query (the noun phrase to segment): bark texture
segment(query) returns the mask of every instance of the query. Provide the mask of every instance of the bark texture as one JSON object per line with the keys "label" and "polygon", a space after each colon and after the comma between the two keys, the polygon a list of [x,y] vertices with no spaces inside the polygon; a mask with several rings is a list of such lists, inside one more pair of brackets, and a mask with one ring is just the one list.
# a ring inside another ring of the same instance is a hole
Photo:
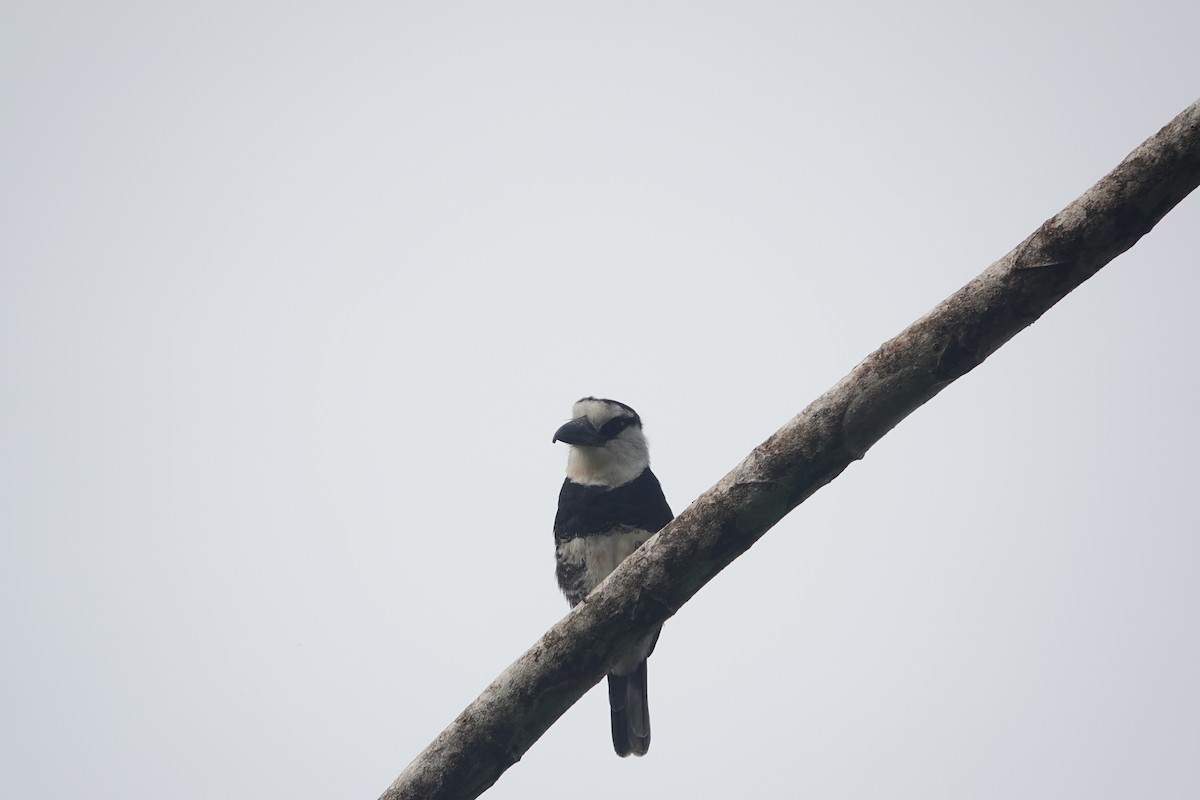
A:
{"label": "bark texture", "polygon": [[1200,183],[1200,100],[1135,150],[1113,171],[984,272],[860,363],[852,372],[754,450],[747,458],[627,560],[597,589],[510,666],[411,763],[383,795],[383,800],[474,798],[491,786],[558,718],[605,674],[615,654],[670,617],[709,580],[747,549],[788,512],[843,471],[907,415],[971,369],[1140,238]]}

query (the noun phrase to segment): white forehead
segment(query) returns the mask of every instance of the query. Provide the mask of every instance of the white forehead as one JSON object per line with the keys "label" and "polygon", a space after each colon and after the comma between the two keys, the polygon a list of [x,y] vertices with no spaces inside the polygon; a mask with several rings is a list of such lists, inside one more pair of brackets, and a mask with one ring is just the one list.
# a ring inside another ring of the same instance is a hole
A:
{"label": "white forehead", "polygon": [[594,427],[600,427],[615,417],[624,416],[630,417],[635,416],[629,409],[615,402],[589,397],[580,400],[573,405],[572,412],[572,418],[578,418],[585,415]]}

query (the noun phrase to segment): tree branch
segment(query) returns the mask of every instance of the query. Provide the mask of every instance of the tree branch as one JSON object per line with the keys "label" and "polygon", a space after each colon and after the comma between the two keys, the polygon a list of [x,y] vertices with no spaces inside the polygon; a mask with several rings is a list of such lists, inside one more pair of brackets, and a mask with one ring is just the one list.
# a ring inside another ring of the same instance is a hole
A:
{"label": "tree branch", "polygon": [[759,446],[738,466],[630,557],[598,588],[507,669],[412,762],[383,795],[383,800],[477,797],[497,780],[560,716],[604,675],[616,654],[678,611],[705,583],[746,550],[787,513],[845,469],[906,416],[971,369],[1139,239],[1200,183],[1200,100],[1131,153],[1117,168],[1043,225],[1017,247],[923,317],[862,361],[852,372]]}

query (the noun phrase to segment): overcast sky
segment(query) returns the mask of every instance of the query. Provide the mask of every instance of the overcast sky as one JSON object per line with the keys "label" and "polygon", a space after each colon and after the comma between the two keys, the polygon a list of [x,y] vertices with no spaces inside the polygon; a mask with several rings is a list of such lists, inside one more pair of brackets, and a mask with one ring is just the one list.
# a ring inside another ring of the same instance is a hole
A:
{"label": "overcast sky", "polygon": [[[1200,95],[1200,5],[1193,1],[948,3],[203,2],[50,3],[8,3],[0,13],[0,664],[0,795],[13,798],[373,798],[492,679],[568,609],[554,584],[551,524],[566,454],[550,437],[580,395],[613,396],[641,412],[663,487],[677,512],[876,347],[1009,250]],[[1190,197],[1141,242],[977,369],[909,418],[835,482],[801,506],[668,622],[649,668],[655,744],[644,760],[613,755],[603,692],[588,694],[490,791],[489,798],[1174,798],[1200,795],[1200,540],[1196,518],[1200,198]]]}

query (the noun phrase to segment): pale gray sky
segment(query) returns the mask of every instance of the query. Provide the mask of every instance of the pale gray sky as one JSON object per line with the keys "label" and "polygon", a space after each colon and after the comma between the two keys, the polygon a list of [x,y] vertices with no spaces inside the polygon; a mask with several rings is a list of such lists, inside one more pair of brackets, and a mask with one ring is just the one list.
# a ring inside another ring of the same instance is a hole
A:
{"label": "pale gray sky", "polygon": [[[550,526],[566,453],[549,439],[581,394],[617,397],[642,413],[665,492],[678,511],[858,360],[999,257],[1197,97],[1199,5],[1190,1],[1049,3],[589,3],[9,3],[0,14],[0,201],[5,222],[0,237],[0,795],[16,798],[375,798],[421,748],[567,608],[555,587]],[[603,693],[584,698],[492,789],[489,798],[1107,798],[1196,796],[1200,791],[1196,363],[1200,199],[1190,197],[1149,236],[986,363],[898,427],[864,460],[800,508],[669,622],[649,667],[655,745],[641,761],[612,755]]]}

